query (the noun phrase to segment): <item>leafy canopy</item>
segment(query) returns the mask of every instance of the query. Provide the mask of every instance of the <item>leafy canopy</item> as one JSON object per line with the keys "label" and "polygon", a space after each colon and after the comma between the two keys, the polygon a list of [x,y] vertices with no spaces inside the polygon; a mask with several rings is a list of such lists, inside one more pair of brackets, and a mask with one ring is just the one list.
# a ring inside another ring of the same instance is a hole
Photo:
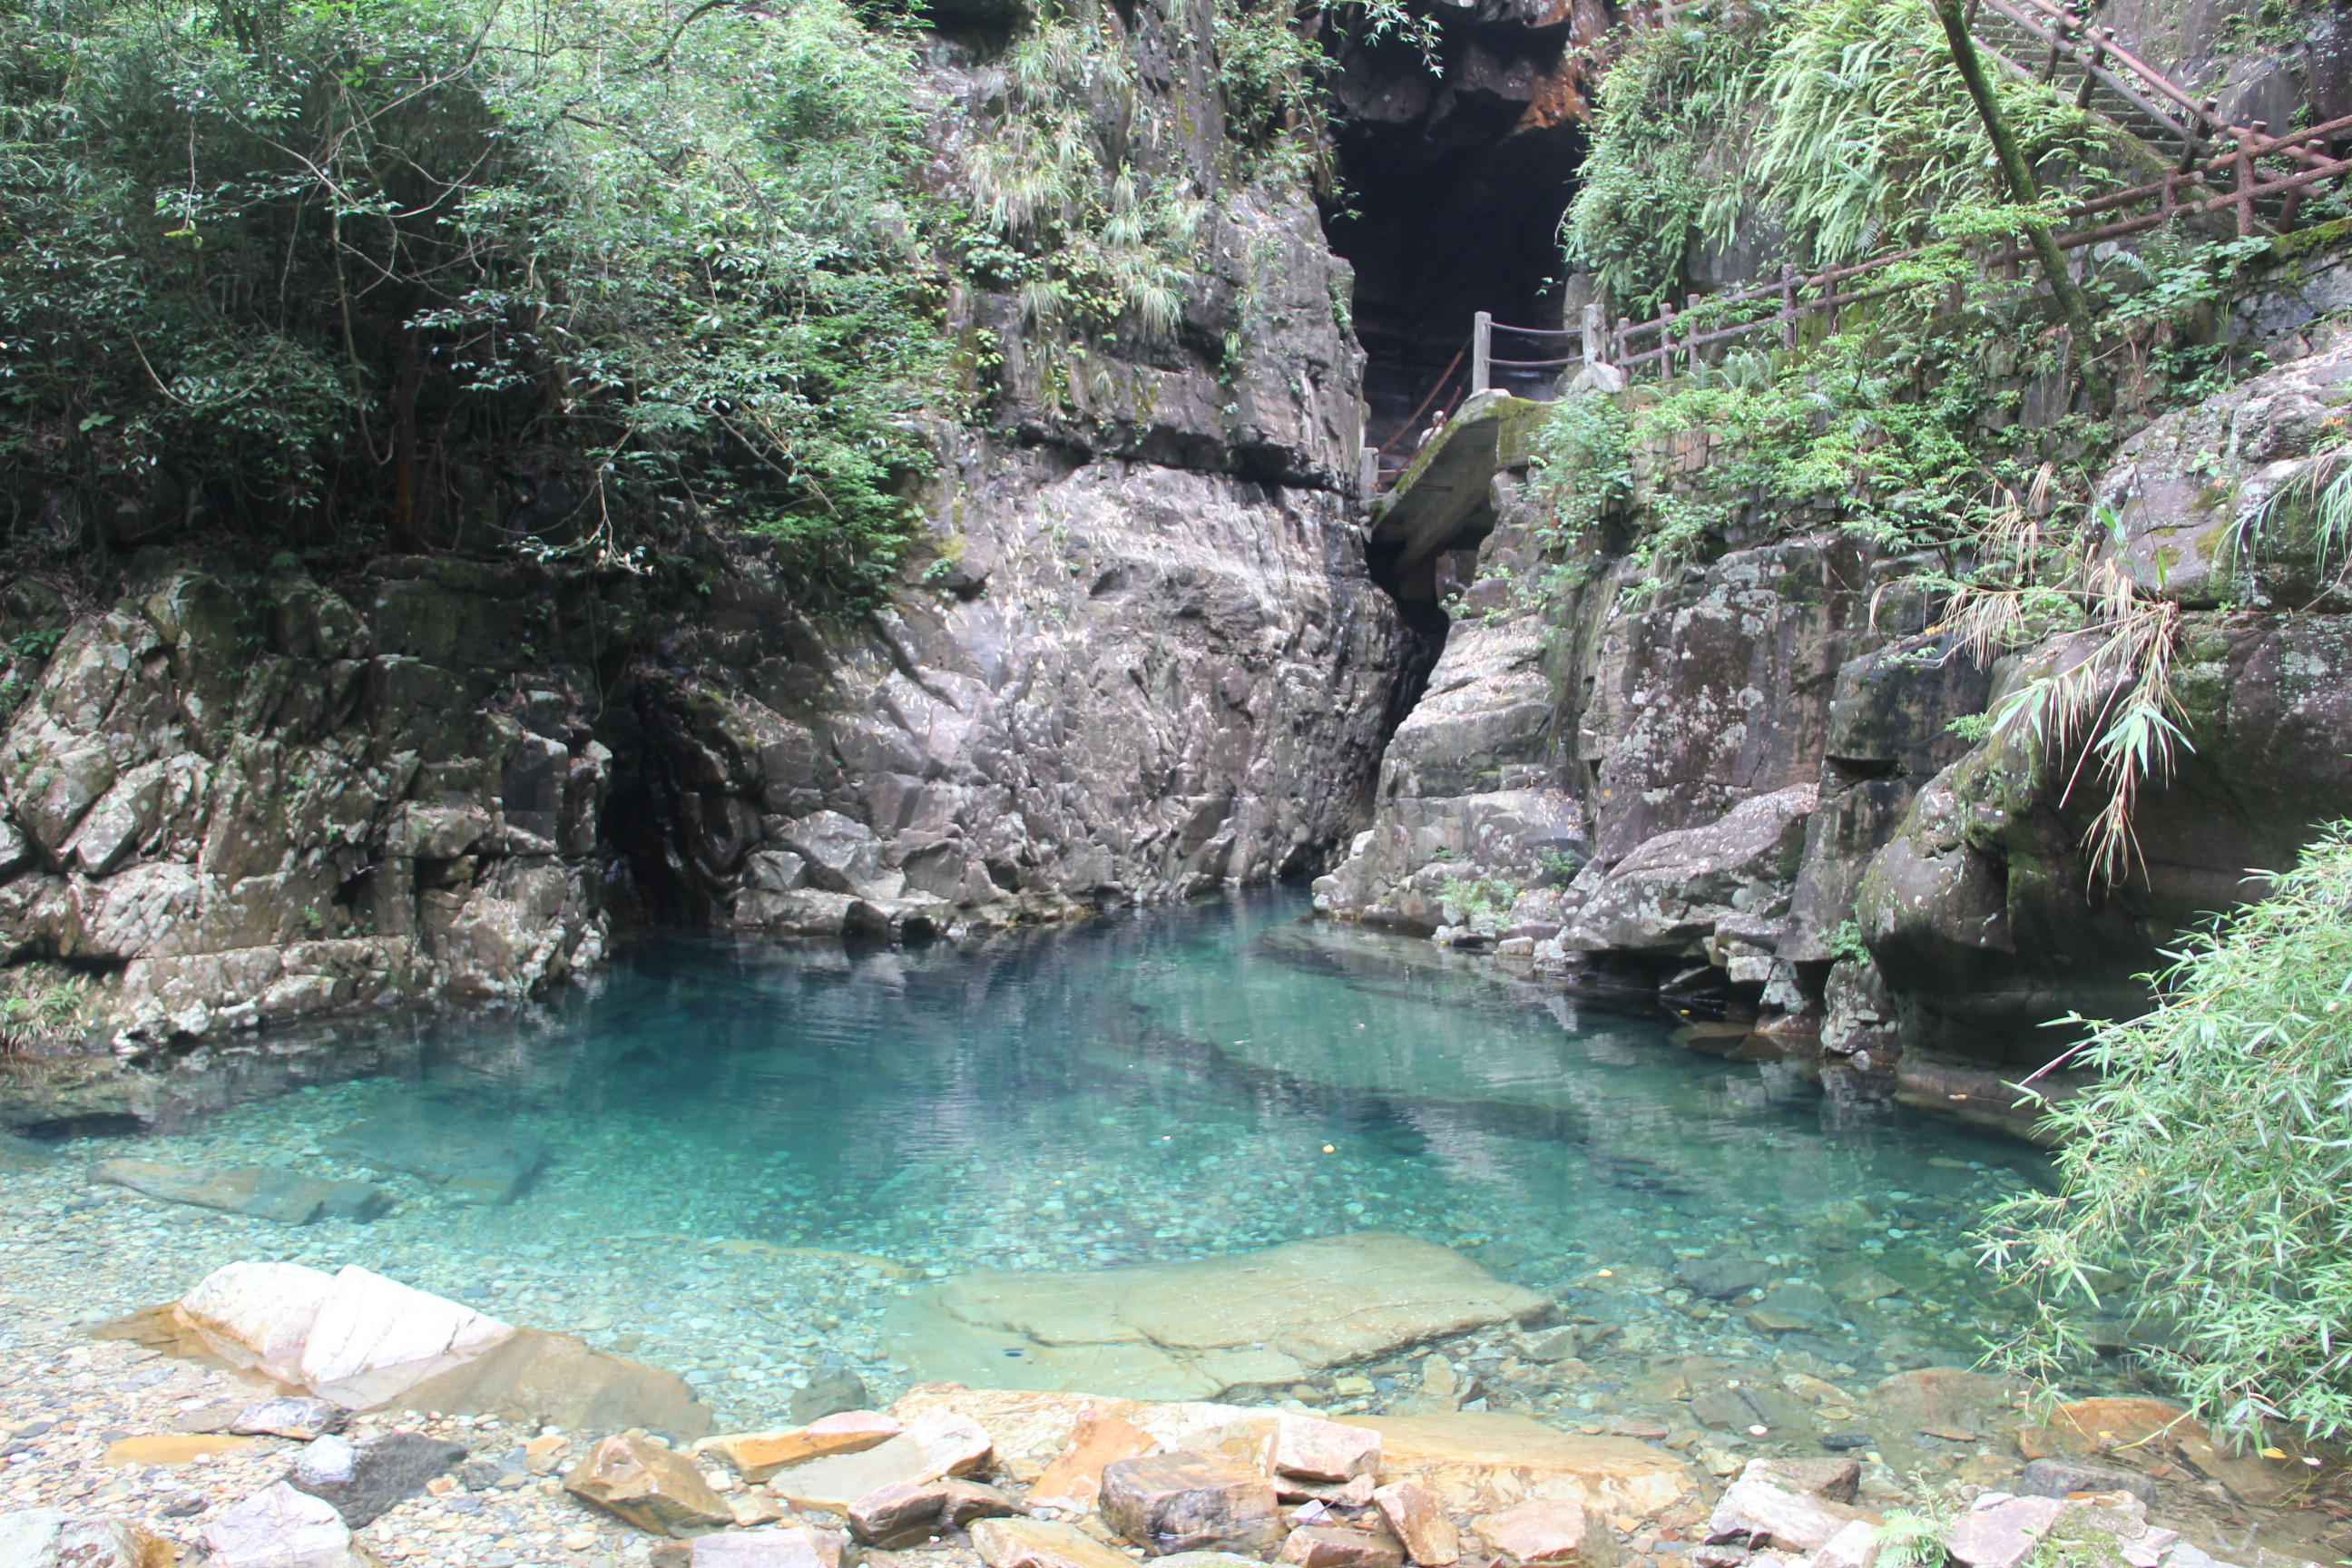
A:
{"label": "leafy canopy", "polygon": [[927,459],[908,422],[939,382],[936,289],[910,258],[921,216],[906,195],[918,125],[907,39],[827,0],[768,10],[635,0],[30,0],[0,13],[0,468],[19,533],[37,515],[61,538],[103,522],[119,533],[204,523],[305,542],[475,547],[526,540],[611,561],[706,526],[771,541],[814,596],[850,601],[877,591],[898,548],[902,489]]}
{"label": "leafy canopy", "polygon": [[[1948,229],[1952,214],[2003,199],[1990,146],[1929,7],[1920,0],[1719,0],[1685,11],[1675,26],[1641,32],[1601,82],[1592,145],[1564,230],[1571,262],[1594,273],[1624,311],[1640,318],[1679,294],[1690,239],[1720,246],[1738,232],[1785,232],[1790,253],[1822,268],[1921,243]],[[2106,182],[2115,150],[2098,122],[2038,84],[2003,79],[1999,89],[2004,111],[2043,180],[2083,194]]]}

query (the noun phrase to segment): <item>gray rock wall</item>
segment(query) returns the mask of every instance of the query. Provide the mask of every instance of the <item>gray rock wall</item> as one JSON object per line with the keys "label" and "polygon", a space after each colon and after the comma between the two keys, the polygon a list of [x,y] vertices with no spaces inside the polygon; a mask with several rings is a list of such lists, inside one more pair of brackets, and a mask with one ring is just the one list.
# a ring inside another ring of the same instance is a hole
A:
{"label": "gray rock wall", "polygon": [[[1350,274],[1325,246],[1310,195],[1287,175],[1254,179],[1227,139],[1205,19],[1143,5],[1120,32],[1137,96],[1122,109],[1131,160],[1210,196],[1176,323],[1029,319],[1013,295],[950,289],[948,331],[999,356],[970,421],[933,428],[942,462],[896,601],[853,624],[812,622],[760,562],[709,541],[646,574],[434,560],[391,561],[326,585],[284,557],[270,568],[150,552],[112,609],[80,616],[53,657],[6,667],[33,686],[0,745],[0,963],[75,966],[100,980],[85,1020],[153,1039],[428,995],[518,997],[598,962],[614,920],[676,920],[782,933],[907,935],[1033,920],[1320,868],[1363,823],[1401,671],[1397,616],[1367,574],[1349,488],[1361,439],[1360,354],[1344,325]],[[930,52],[934,195],[961,205],[973,130],[1003,106],[1004,70],[942,42]]]}
{"label": "gray rock wall", "polygon": [[[1999,1095],[1996,1079],[1944,1062],[2042,1063],[2066,1042],[2040,1025],[2070,1013],[2128,1013],[2147,1004],[2143,974],[2181,928],[2259,893],[2248,869],[2288,865],[2315,823],[2352,811],[2352,635],[2342,551],[2315,526],[2315,494],[2340,470],[2328,444],[2352,384],[2352,342],[2318,327],[2291,346],[2314,351],[2131,437],[2096,489],[2116,522],[2111,553],[2155,598],[2181,607],[2173,682],[2187,744],[2170,775],[2145,792],[2133,871],[2112,882],[2094,875],[2083,837],[2105,796],[2054,754],[1998,739],[1972,746],[1949,726],[2093,647],[2089,637],[2058,637],[1983,668],[1894,584],[1912,563],[1881,560],[1833,530],[1785,519],[1780,538],[1729,549],[1709,563],[1646,574],[1601,547],[1607,529],[1566,549],[1583,586],[1532,603],[1541,518],[1507,475],[1496,482],[1498,516],[1425,700],[1391,743],[1375,822],[1316,891],[1326,912],[1417,930],[1547,970],[1653,989],[1675,1005],[1758,1018],[1761,1027],[1882,1067],[1901,1053],[1906,1081],[1937,1100]],[[1653,454],[1644,485],[1671,481],[1674,454]],[[1990,1104],[1981,1113],[2006,1126],[2021,1120]]]}
{"label": "gray rock wall", "polygon": [[107,974],[106,1021],[144,1035],[194,1034],[425,994],[511,997],[599,960],[607,933],[595,855],[609,758],[573,697],[509,681],[484,646],[515,628],[513,587],[474,570],[391,561],[358,605],[283,558],[266,574],[241,575],[151,552],[114,608],[75,624],[0,741],[0,777],[12,828],[0,864],[0,961],[59,960]]}

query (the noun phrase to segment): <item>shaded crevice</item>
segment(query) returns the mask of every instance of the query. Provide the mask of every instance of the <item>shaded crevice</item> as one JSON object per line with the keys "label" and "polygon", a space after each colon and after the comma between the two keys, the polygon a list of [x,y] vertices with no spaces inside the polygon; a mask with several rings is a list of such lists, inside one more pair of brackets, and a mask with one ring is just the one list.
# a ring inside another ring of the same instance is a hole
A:
{"label": "shaded crevice", "polygon": [[[1396,37],[1343,46],[1334,143],[1341,181],[1323,211],[1328,243],[1354,267],[1353,328],[1365,354],[1366,437],[1392,470],[1410,458],[1418,436],[1468,392],[1472,321],[1481,310],[1510,326],[1559,328],[1566,300],[1558,233],[1586,145],[1571,50],[1572,41],[1606,25],[1597,0],[1530,5],[1483,0],[1471,10],[1440,7],[1436,71],[1419,47]],[[1368,541],[1368,572],[1397,605],[1402,625],[1398,679],[1386,723],[1391,735],[1424,695],[1451,625],[1444,604],[1475,575],[1478,530],[1408,561],[1397,544]],[[1547,396],[1558,373],[1496,369],[1494,385]],[[1496,358],[1557,357],[1559,341],[1496,338]]]}
{"label": "shaded crevice", "polygon": [[[1479,19],[1458,12],[1443,22],[1435,75],[1416,47],[1395,38],[1352,47],[1344,54],[1336,144],[1341,186],[1324,211],[1328,240],[1356,269],[1353,323],[1367,357],[1365,384],[1370,443],[1409,450],[1412,437],[1393,442],[1409,420],[1417,431],[1466,388],[1472,317],[1483,310],[1507,325],[1555,329],[1562,325],[1564,297],[1558,228],[1571,196],[1586,141],[1569,48],[1570,24]],[[1496,369],[1495,384],[1538,395],[1548,393],[1556,372]],[[1504,360],[1557,357],[1557,342],[1498,338],[1494,353]],[[1443,378],[1446,383],[1417,418],[1414,411]]]}

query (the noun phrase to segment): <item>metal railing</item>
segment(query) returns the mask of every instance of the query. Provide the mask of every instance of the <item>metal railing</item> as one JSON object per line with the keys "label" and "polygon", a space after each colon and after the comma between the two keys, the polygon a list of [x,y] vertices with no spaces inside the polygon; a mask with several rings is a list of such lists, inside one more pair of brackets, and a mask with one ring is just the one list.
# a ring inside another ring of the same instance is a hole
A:
{"label": "metal railing", "polygon": [[[1670,377],[1679,355],[1693,373],[1702,365],[1706,350],[1760,332],[1775,331],[1781,348],[1796,348],[1802,321],[1820,317],[1834,334],[1842,310],[1892,294],[1901,284],[1864,280],[1926,254],[1916,248],[1809,275],[1784,264],[1778,280],[1714,294],[1688,293],[1682,310],[1664,303],[1658,316],[1638,323],[1622,316],[1610,324],[1600,303],[1584,305],[1577,328],[1533,328],[1497,322],[1487,310],[1475,313],[1471,336],[1397,432],[1382,447],[1364,448],[1363,492],[1371,495],[1392,470],[1387,466],[1433,405],[1438,414],[1419,438],[1425,442],[1465,399],[1494,389],[1496,371],[1569,371],[1590,364],[1609,364],[1630,376],[1646,370]],[[2335,153],[2333,142],[2352,139],[2352,114],[2278,138],[2258,126],[2222,126],[2210,140],[2230,142],[2230,151],[2210,155],[2198,167],[2168,171],[2158,179],[2077,203],[2067,215],[2077,226],[2054,237],[2061,250],[2077,250],[2191,217],[2229,213],[2239,237],[2286,230],[2296,221],[2305,194],[2316,184],[2352,174],[2352,157]],[[1504,357],[1494,353],[1497,331],[1538,342],[1575,340],[1575,353],[1547,358]],[[1987,254],[1982,264],[2015,278],[2029,251],[2015,244]],[[2265,157],[2294,165],[2285,173],[2265,172],[2256,162]],[[1721,320],[1755,305],[1769,309],[1743,320]],[[1465,355],[1469,374],[1457,388],[1452,384]],[[2147,208],[2130,216],[2109,216],[2136,207]]]}

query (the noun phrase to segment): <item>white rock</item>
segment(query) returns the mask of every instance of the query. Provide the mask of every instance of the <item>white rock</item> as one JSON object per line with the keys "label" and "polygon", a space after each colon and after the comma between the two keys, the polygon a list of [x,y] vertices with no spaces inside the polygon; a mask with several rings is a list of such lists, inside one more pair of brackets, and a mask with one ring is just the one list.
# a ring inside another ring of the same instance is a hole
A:
{"label": "white rock", "polygon": [[470,1359],[515,1334],[513,1326],[457,1303],[412,1288],[353,1265],[337,1273],[302,1348],[299,1380],[319,1395],[354,1410],[383,1404],[421,1381]]}
{"label": "white rock", "polygon": [[236,1367],[256,1369],[279,1384],[299,1384],[303,1346],[335,1281],[326,1273],[299,1264],[237,1261],[206,1274],[177,1304],[180,1315],[215,1353]]}
{"label": "white rock", "polygon": [[209,1568],[360,1568],[367,1560],[354,1550],[350,1531],[331,1505],[281,1483],[247,1499],[215,1519],[204,1535]]}
{"label": "white rock", "polygon": [[0,1515],[0,1568],[138,1568],[153,1560],[148,1548],[161,1549],[152,1539],[121,1520],[78,1519],[58,1510],[38,1509]]}
{"label": "white rock", "polygon": [[292,1472],[294,1478],[309,1486],[329,1486],[352,1480],[356,1459],[356,1449],[353,1444],[340,1436],[330,1434],[321,1436],[306,1445],[295,1457]]}

